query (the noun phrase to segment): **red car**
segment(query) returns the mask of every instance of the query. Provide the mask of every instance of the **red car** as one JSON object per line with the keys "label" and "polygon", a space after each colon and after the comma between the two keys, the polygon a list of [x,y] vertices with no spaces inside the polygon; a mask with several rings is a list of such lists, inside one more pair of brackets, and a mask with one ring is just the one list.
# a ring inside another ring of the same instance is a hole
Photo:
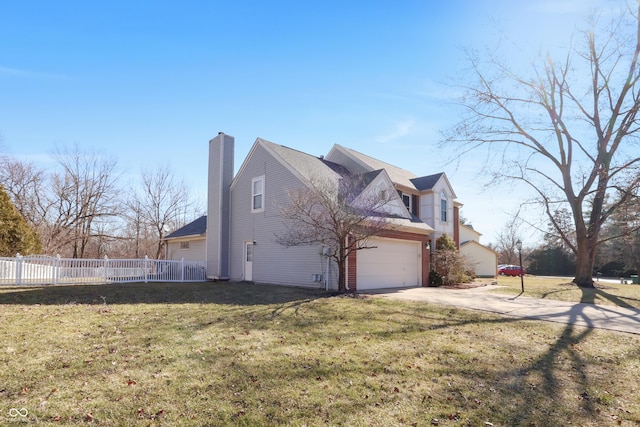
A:
{"label": "red car", "polygon": [[502,265],[498,267],[498,273],[499,275],[508,276],[518,276],[526,274],[526,273],[523,267],[521,270],[521,267],[517,265]]}

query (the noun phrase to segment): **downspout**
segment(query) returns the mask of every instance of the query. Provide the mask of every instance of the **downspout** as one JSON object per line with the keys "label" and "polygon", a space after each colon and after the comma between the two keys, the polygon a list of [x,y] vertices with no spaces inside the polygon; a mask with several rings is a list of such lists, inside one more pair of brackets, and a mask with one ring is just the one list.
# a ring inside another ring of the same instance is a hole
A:
{"label": "downspout", "polygon": [[328,291],[329,289],[330,266],[330,250],[332,250],[328,247],[323,247],[323,255],[325,256],[326,260],[326,273],[324,279],[325,291]]}
{"label": "downspout", "polygon": [[[350,290],[349,285],[349,258],[348,254],[345,258],[345,275],[344,279],[345,283],[345,291],[347,292]],[[345,238],[345,243],[344,241],[345,248],[349,248],[349,237],[348,234]]]}

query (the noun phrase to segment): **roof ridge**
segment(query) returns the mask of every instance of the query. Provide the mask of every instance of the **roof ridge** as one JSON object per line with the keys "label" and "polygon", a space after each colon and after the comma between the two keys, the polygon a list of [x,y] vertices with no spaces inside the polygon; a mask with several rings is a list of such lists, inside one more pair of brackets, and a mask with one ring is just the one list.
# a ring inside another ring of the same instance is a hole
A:
{"label": "roof ridge", "polygon": [[399,170],[401,170],[409,173],[413,175],[415,175],[416,174],[411,171],[403,168],[392,164],[387,162],[363,153],[357,150],[338,144],[336,144],[336,145],[354,153],[367,158]]}
{"label": "roof ridge", "polygon": [[312,154],[303,151],[298,149],[292,148],[288,146],[276,143],[259,137],[258,138],[261,142],[286,149],[305,155],[314,158],[321,160],[325,160],[322,158],[325,156],[319,157],[321,156],[315,156]]}

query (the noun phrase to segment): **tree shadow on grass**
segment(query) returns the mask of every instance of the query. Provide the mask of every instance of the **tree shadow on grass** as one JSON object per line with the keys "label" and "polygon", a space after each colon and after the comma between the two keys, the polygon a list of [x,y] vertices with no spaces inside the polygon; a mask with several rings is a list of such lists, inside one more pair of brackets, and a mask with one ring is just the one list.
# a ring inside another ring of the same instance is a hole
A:
{"label": "tree shadow on grass", "polygon": [[245,282],[199,282],[195,283],[155,283],[93,284],[43,286],[0,288],[0,304],[35,305],[54,305],[77,304],[101,305],[120,304],[218,304],[241,305],[258,305],[279,304],[326,297],[332,294],[319,289],[315,289],[266,285],[257,285]]}
{"label": "tree shadow on grass", "polygon": [[[640,299],[627,297],[623,298],[620,297],[607,292],[604,287],[597,287],[593,288],[580,288],[582,293],[580,302],[597,305],[597,298],[601,298],[603,300],[607,300],[617,306],[630,309],[636,309],[640,304]],[[631,301],[635,303],[635,305],[633,305],[626,301]]]}
{"label": "tree shadow on grass", "polygon": [[[590,371],[590,362],[582,352],[582,347],[595,330],[592,328],[573,325],[577,320],[588,315],[577,306],[563,314],[569,316],[570,320],[558,335],[554,335],[551,342],[538,342],[539,348],[532,348],[531,357],[524,362],[508,363],[494,375],[499,384],[492,387],[492,392],[487,400],[498,398],[492,405],[500,414],[506,425],[544,425],[551,422],[554,415],[564,410],[563,405],[567,398],[574,399],[580,409],[575,413],[579,417],[596,418],[601,416],[600,396],[593,394],[596,387]],[[436,323],[429,330],[453,331],[473,325],[486,325],[494,330],[502,325],[516,324],[535,320],[500,316],[490,317],[483,315],[457,315],[467,309],[451,309],[451,318],[439,320],[426,316]],[[476,371],[467,365],[461,364],[457,373],[467,377],[470,383],[478,383],[485,373]],[[407,325],[397,325],[398,332],[405,332]],[[478,390],[463,390],[466,396],[472,395]],[[507,355],[514,349],[505,347],[501,350]],[[573,392],[573,396],[566,397],[567,391]],[[485,344],[494,346],[499,343],[492,342]],[[505,339],[504,345],[509,345],[509,339]],[[536,345],[535,338],[530,345]],[[541,348],[545,348],[543,352],[537,352]],[[385,334],[392,334],[390,330]]]}

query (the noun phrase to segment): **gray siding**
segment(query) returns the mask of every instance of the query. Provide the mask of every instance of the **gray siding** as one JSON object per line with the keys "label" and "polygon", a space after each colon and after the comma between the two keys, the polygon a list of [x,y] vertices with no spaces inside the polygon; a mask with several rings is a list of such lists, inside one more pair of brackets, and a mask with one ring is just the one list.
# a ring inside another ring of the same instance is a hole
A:
{"label": "gray siding", "polygon": [[[318,287],[323,287],[322,283],[313,281],[312,275],[325,273],[326,267],[326,258],[321,255],[321,245],[285,248],[275,241],[276,234],[285,229],[280,214],[280,207],[288,202],[287,190],[302,187],[302,182],[296,177],[265,149],[259,143],[244,164],[240,174],[234,180],[231,195],[231,213],[232,217],[231,236],[231,255],[230,276],[231,280],[244,280],[244,246],[247,241],[255,241],[253,264],[253,282]],[[264,211],[253,213],[251,209],[251,180],[264,175]]]}
{"label": "gray siding", "polygon": [[352,173],[357,174],[361,174],[369,172],[373,169],[371,168],[366,168],[349,156],[345,155],[342,151],[335,150],[326,158],[327,160],[341,165]]}
{"label": "gray siding", "polygon": [[206,250],[207,264],[207,277],[225,279],[229,277],[229,238],[230,218],[229,189],[233,178],[234,144],[234,138],[221,133],[209,142],[208,189],[207,238]]}

